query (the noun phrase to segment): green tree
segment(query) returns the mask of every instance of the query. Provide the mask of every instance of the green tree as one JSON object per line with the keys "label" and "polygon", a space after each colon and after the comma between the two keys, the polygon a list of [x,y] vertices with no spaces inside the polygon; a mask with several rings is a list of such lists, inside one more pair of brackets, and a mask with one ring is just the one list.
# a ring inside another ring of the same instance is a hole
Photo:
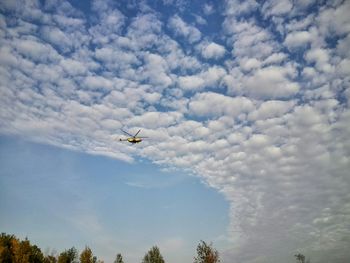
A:
{"label": "green tree", "polygon": [[85,248],[80,255],[80,263],[93,263],[94,261],[93,253],[92,252],[90,248],[86,246]]}
{"label": "green tree", "polygon": [[37,263],[42,262],[44,262],[44,256],[41,250],[38,246],[34,245],[30,245],[29,241],[27,240],[30,249],[29,250],[29,262]]}
{"label": "green tree", "polygon": [[162,256],[158,247],[156,246],[154,246],[146,253],[143,259],[142,263],[165,263],[165,262]]}
{"label": "green tree", "polygon": [[194,258],[194,263],[216,263],[220,262],[219,255],[218,251],[212,247],[212,244],[206,244],[206,242],[202,241],[198,244],[197,249],[197,257]]}
{"label": "green tree", "polygon": [[58,263],[73,263],[77,262],[76,260],[78,256],[78,254],[77,250],[73,247],[67,250],[66,250],[59,255],[58,259]]}
{"label": "green tree", "polygon": [[114,263],[124,263],[123,259],[121,254],[117,254],[116,256],[116,260],[115,258]]}

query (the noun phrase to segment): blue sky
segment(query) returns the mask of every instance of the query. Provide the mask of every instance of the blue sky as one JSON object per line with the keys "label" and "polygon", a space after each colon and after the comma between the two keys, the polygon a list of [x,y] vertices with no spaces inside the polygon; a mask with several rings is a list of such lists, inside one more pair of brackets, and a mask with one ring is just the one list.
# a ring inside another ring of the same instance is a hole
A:
{"label": "blue sky", "polygon": [[156,244],[162,249],[169,261],[186,260],[194,256],[195,247],[199,240],[214,240],[223,246],[222,237],[225,233],[228,222],[228,204],[221,194],[201,183],[199,179],[180,171],[174,172],[163,172],[156,166],[144,160],[130,164],[109,158],[92,156],[81,153],[69,151],[51,146],[32,143],[11,137],[1,137],[0,145],[1,167],[1,198],[0,207],[2,214],[0,222],[2,231],[13,233],[22,238],[28,237],[45,251],[62,251],[72,246],[82,249],[88,244],[98,257],[112,262],[116,253],[122,253],[127,261],[138,262],[150,247]]}
{"label": "blue sky", "polygon": [[[350,58],[349,48],[350,40],[350,1],[283,0],[249,1],[231,0],[211,1],[162,0],[156,1],[55,1],[5,1],[0,3],[0,88],[1,179],[2,195],[16,196],[17,204],[35,218],[38,214],[28,207],[41,205],[47,216],[55,216],[61,227],[70,227],[76,234],[69,242],[83,247],[95,235],[104,236],[91,245],[102,258],[112,258],[115,252],[98,248],[109,242],[123,248],[130,262],[138,262],[146,250],[156,242],[169,262],[176,262],[181,255],[181,262],[192,262],[195,245],[202,238],[213,241],[220,251],[222,262],[294,262],[294,253],[303,253],[314,262],[343,262],[349,258],[350,212],[349,206],[350,134],[349,88]],[[142,135],[150,138],[138,145],[120,144],[121,127],[133,133],[142,128]],[[62,242],[43,238],[49,231],[38,229],[29,238],[59,249],[64,247]],[[145,223],[137,228],[131,225],[133,217],[142,211],[146,216]],[[9,206],[8,196],[0,203],[9,216],[20,218]],[[124,206],[129,207],[123,217],[108,213]],[[145,210],[141,203],[154,200],[152,211]],[[114,234],[119,228],[126,241],[122,243]],[[18,194],[17,185],[32,198],[27,198]],[[1,227],[9,233],[8,221],[1,220]],[[148,230],[152,232],[155,240],[144,240]],[[37,229],[34,220],[29,220],[27,229]],[[58,216],[56,207],[64,210],[64,218]],[[41,192],[38,183],[45,189],[53,184],[55,188]],[[204,213],[207,221],[196,224]],[[66,192],[67,199],[57,198]],[[157,223],[161,229],[152,231]],[[33,172],[38,171],[39,181]],[[20,231],[19,225],[13,232]]]}

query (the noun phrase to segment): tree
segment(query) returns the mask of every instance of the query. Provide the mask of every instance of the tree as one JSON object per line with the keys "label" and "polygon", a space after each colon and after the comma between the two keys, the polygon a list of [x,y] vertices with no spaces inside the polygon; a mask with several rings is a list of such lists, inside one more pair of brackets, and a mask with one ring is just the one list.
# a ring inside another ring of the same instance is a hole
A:
{"label": "tree", "polygon": [[51,255],[46,255],[44,259],[44,263],[57,263],[57,258],[55,256]]}
{"label": "tree", "polygon": [[142,263],[165,263],[165,262],[162,256],[158,247],[157,246],[153,246],[145,255],[143,259]]}
{"label": "tree", "polygon": [[116,257],[115,261],[113,262],[116,263],[124,263],[123,259],[121,254],[117,254]]}
{"label": "tree", "polygon": [[90,248],[86,246],[85,248],[80,255],[80,263],[93,263],[94,261],[93,253],[92,252]]}
{"label": "tree", "polygon": [[305,262],[305,256],[303,254],[299,253],[293,256],[297,257],[296,258],[298,263],[310,263],[310,259],[307,259]]}
{"label": "tree", "polygon": [[29,240],[26,238],[25,240],[21,241],[12,235],[8,235],[4,233],[0,234],[0,262],[9,263],[40,263],[44,262],[44,257],[40,249],[35,245],[31,245]]}
{"label": "tree", "polygon": [[76,249],[73,247],[67,250],[66,250],[59,255],[58,259],[58,263],[75,263],[77,258],[78,253]]}
{"label": "tree", "polygon": [[301,263],[305,263],[305,256],[303,254],[299,253],[295,255],[295,256],[297,260],[297,262]]}
{"label": "tree", "polygon": [[[26,238],[26,240],[21,242],[21,245],[26,247],[25,253],[27,253],[29,261],[28,259],[28,263],[29,262],[37,263],[45,261],[44,260],[44,256],[41,250],[38,246],[34,245],[31,245],[29,241]],[[24,244],[25,243],[27,244]]]}
{"label": "tree", "polygon": [[0,238],[0,262],[7,263],[12,263],[12,258],[14,242],[16,241],[17,242],[14,236],[12,235],[8,235],[4,233],[1,233]]}
{"label": "tree", "polygon": [[34,245],[30,245],[29,241],[27,241],[30,249],[29,252],[29,262],[37,263],[42,262],[44,262],[44,256],[41,250],[38,246]]}
{"label": "tree", "polygon": [[194,263],[216,263],[220,262],[219,255],[218,251],[212,247],[212,244],[206,244],[206,242],[202,241],[198,244],[197,249],[197,257],[194,258]]}

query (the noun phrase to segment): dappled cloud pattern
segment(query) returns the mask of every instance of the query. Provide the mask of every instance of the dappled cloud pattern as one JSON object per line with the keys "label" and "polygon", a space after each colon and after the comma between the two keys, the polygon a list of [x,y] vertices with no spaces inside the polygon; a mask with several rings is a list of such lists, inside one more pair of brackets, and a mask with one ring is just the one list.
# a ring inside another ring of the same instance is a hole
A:
{"label": "dappled cloud pattern", "polygon": [[[187,1],[111,1],[93,0],[88,14],[66,1],[13,1],[5,0],[0,2],[0,132],[87,153],[106,156],[132,162],[136,156],[142,156],[166,168],[182,168],[199,177],[207,184],[221,192],[230,203],[230,222],[226,237],[233,247],[222,253],[223,263],[233,258],[240,262],[278,262],[297,252],[310,255],[314,262],[344,262],[350,258],[350,116],[349,104],[350,58],[350,1],[285,0],[264,2],[231,0],[220,1],[215,5],[202,4],[202,9],[189,11]],[[142,134],[150,138],[136,147],[118,142],[121,127],[133,131],[142,128]],[[170,16],[162,13],[163,8],[172,10]],[[218,27],[214,32],[208,30],[209,25]]]}

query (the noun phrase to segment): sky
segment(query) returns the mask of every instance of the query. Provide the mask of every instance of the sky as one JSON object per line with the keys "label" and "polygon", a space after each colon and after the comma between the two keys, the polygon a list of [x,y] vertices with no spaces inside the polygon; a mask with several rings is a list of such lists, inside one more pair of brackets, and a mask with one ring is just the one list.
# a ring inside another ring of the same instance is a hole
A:
{"label": "sky", "polygon": [[[282,0],[257,1],[253,0],[191,1],[182,0],[128,1],[77,0],[17,1],[3,0],[0,4],[0,142],[1,230],[28,237],[39,245],[60,250],[75,245],[81,248],[88,243],[99,257],[110,262],[119,248],[129,262],[138,262],[151,245],[158,244],[168,262],[192,262],[196,246],[201,238],[211,242],[218,248],[223,263],[235,261],[243,263],[294,262],[293,254],[302,253],[313,262],[344,262],[350,259],[350,114],[349,106],[350,56],[350,1]],[[140,144],[134,146],[117,140],[124,137],[121,128],[133,133],[142,128],[141,135],[149,137]]]}
{"label": "sky", "polygon": [[0,230],[23,239],[27,238],[42,249],[43,253],[56,255],[74,245],[80,252],[86,246],[90,247],[95,255],[106,262],[113,262],[117,253],[122,253],[125,262],[140,262],[145,253],[154,245],[159,246],[167,262],[188,261],[194,256],[199,239],[210,240],[222,248],[229,245],[223,238],[229,219],[227,213],[229,206],[220,193],[200,183],[198,178],[178,172],[164,172],[148,161],[143,160],[135,165],[109,158],[93,156],[46,145],[32,143],[17,138],[1,137],[0,142],[0,176],[1,190],[0,197]]}

